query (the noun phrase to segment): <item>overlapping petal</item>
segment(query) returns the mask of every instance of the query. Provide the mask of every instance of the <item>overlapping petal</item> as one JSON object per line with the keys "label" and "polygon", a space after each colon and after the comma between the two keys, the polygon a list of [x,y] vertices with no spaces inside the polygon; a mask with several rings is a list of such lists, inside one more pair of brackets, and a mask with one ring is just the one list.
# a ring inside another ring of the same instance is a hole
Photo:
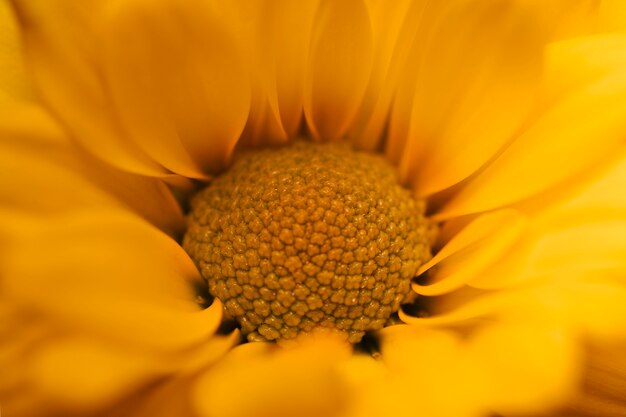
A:
{"label": "overlapping petal", "polygon": [[56,213],[84,208],[99,208],[105,206],[125,207],[134,210],[156,226],[172,234],[180,233],[183,225],[182,212],[167,186],[159,180],[139,176],[118,171],[72,146],[58,126],[45,111],[33,104],[10,107],[13,118],[0,121],[0,172],[0,198],[3,202],[3,212],[0,221],[7,226],[17,227],[15,216],[24,214],[50,216]]}
{"label": "overlapping petal", "polygon": [[101,6],[101,1],[88,4],[70,1],[52,2],[47,3],[26,1],[12,2],[19,18],[25,49],[26,61],[32,75],[35,87],[53,112],[86,148],[116,166],[140,173],[154,175],[166,175],[167,171],[151,160],[134,144],[127,140],[114,114],[111,101],[96,71],[97,65],[97,50],[93,31],[94,19],[98,17],[93,8]]}
{"label": "overlapping petal", "polygon": [[366,2],[371,20],[373,39],[373,61],[371,75],[360,108],[348,134],[350,141],[360,148],[371,151],[378,150],[382,143],[384,130],[386,126],[391,104],[399,82],[402,70],[408,59],[415,36],[421,25],[427,1],[405,1],[387,2],[374,0]]}
{"label": "overlapping petal", "polygon": [[626,4],[620,0],[603,0],[601,3],[599,17],[598,29],[603,32],[626,32]]}
{"label": "overlapping petal", "polygon": [[32,88],[26,76],[19,37],[19,31],[14,12],[6,0],[0,3],[0,31],[3,35],[0,38],[0,106],[4,100],[10,99],[24,99],[32,96]]}
{"label": "overlapping petal", "polygon": [[588,349],[590,353],[587,363],[587,376],[586,381],[571,405],[567,407],[559,417],[571,416],[576,417],[603,417],[616,416],[626,413],[626,388],[624,375],[626,374],[626,357],[624,353],[624,339],[619,340],[605,341],[591,345]]}
{"label": "overlapping petal", "polygon": [[51,118],[32,102],[12,114],[24,114],[24,119],[3,120],[0,124],[0,190],[0,270],[2,333],[0,392],[6,412],[22,415],[37,415],[43,411],[92,413],[167,375],[192,373],[214,361],[236,341],[237,333],[227,337],[214,337],[221,320],[221,305],[217,302],[207,309],[198,307],[195,290],[200,278],[193,264],[175,240],[165,232],[177,234],[182,222],[181,211],[168,189],[161,181],[116,170],[73,146]]}
{"label": "overlapping petal", "polygon": [[[478,332],[469,332],[463,337],[454,330],[417,328],[413,326],[394,326],[382,330],[380,360],[356,356],[344,367],[349,379],[358,387],[353,415],[382,415],[405,416],[419,415],[438,416],[480,416],[498,413],[505,415],[528,415],[550,411],[572,392],[579,378],[579,356],[574,342],[560,333],[560,329],[538,322],[491,324]],[[534,343],[525,343],[530,336]],[[553,365],[545,366],[547,360]]]}
{"label": "overlapping petal", "polygon": [[626,131],[626,109],[623,105],[626,95],[626,67],[618,64],[622,59],[626,38],[600,36],[595,41],[585,38],[575,41],[567,41],[553,47],[548,51],[555,55],[546,61],[559,68],[547,69],[548,74],[554,72],[567,81],[558,80],[558,87],[547,86],[546,91],[565,90],[557,100],[549,104],[547,109],[509,146],[490,164],[480,172],[465,186],[436,214],[440,219],[488,210],[512,203],[555,188],[571,179],[592,169],[621,149]]}
{"label": "overlapping petal", "polygon": [[35,83],[49,107],[85,148],[113,165],[130,171],[153,176],[168,176],[171,172],[200,179],[225,165],[247,120],[250,101],[250,88],[246,70],[241,61],[240,52],[232,37],[212,15],[210,6],[203,2],[183,3],[164,0],[156,2],[134,1],[95,2],[89,5],[68,0],[50,3],[27,1],[13,1],[20,18],[29,65],[32,69]]}
{"label": "overlapping petal", "polygon": [[308,68],[304,86],[304,112],[314,137],[326,140],[337,140],[345,135],[356,115],[368,84],[373,61],[373,45],[371,20],[364,0],[352,0],[341,2],[321,0],[313,25]]}
{"label": "overlapping petal", "polygon": [[478,2],[467,1],[433,2],[427,4],[420,21],[421,27],[414,39],[410,57],[404,69],[391,114],[387,152],[391,158],[399,163],[401,178],[412,183],[420,196],[425,196],[446,188],[468,177],[505,145],[527,116],[533,101],[538,78],[540,74],[543,48],[550,38],[551,19],[546,18],[546,7],[535,2],[493,0]]}
{"label": "overlapping petal", "polygon": [[300,416],[342,416],[350,402],[348,385],[338,370],[338,366],[348,358],[350,351],[345,343],[329,338],[322,337],[317,340],[307,340],[297,347],[286,350],[279,350],[273,345],[258,343],[243,345],[234,349],[217,365],[200,378],[194,390],[194,402],[199,415],[204,416],[245,417],[250,415],[279,417]]}

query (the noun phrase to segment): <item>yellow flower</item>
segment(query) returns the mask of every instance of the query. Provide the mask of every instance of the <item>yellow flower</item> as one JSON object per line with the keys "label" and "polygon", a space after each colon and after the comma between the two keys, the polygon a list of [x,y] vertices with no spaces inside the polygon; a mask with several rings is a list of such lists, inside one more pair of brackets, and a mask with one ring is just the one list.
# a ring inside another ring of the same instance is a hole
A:
{"label": "yellow flower", "polygon": [[[374,0],[231,1],[195,0],[14,0],[0,3],[0,337],[0,406],[7,416],[79,415],[134,416],[355,416],[623,415],[626,411],[626,285],[626,200],[621,191],[626,184],[626,45],[624,3],[619,0],[596,1],[470,0],[385,2]],[[372,333],[355,346],[328,333],[304,337],[294,346],[244,342],[222,317],[222,302],[210,299],[199,271],[180,245],[185,227],[184,208],[200,182],[208,182],[229,168],[236,151],[288,144],[301,137],[314,142],[348,142],[356,149],[384,156],[416,199],[427,201],[429,220],[439,227],[431,260],[421,265],[411,286],[418,300],[399,311],[400,323]]]}

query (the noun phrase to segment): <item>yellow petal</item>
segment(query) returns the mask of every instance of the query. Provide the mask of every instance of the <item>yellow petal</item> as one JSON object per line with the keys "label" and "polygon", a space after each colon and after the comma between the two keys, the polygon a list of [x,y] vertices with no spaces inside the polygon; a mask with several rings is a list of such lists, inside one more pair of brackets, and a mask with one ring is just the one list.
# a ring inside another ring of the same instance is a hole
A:
{"label": "yellow petal", "polygon": [[455,290],[474,281],[477,277],[481,277],[481,273],[495,262],[504,256],[523,231],[525,226],[525,218],[517,212],[510,210],[503,210],[479,217],[471,223],[456,236],[430,261],[419,269],[418,274],[435,265],[426,284],[413,284],[414,291],[421,295],[431,296],[444,294]]}
{"label": "yellow petal", "polygon": [[546,60],[543,78],[542,100],[549,105],[551,101],[557,100],[571,91],[613,72],[618,71],[626,66],[626,57],[624,53],[626,46],[626,37],[622,34],[603,34],[591,36],[581,37],[552,43],[546,49]]}
{"label": "yellow petal", "polygon": [[45,343],[49,340],[49,332],[47,327],[38,323],[26,314],[17,306],[3,298],[1,306],[0,317],[2,321],[0,332],[3,341],[0,347],[0,365],[4,371],[0,375],[0,393],[4,400],[8,400],[8,394],[17,391],[26,384],[27,378],[24,371],[25,358],[30,354],[32,346]]}
{"label": "yellow petal", "polygon": [[603,0],[601,3],[600,10],[598,28],[601,31],[626,33],[626,3],[622,0]]}
{"label": "yellow petal", "polygon": [[114,2],[104,10],[105,17],[98,34],[102,43],[103,69],[113,102],[125,129],[146,153],[171,171],[187,176],[203,177],[202,171],[222,169],[228,160],[247,120],[250,103],[250,88],[246,70],[237,45],[220,21],[212,14],[208,5],[199,1],[187,4],[168,0],[150,1],[134,0]]}
{"label": "yellow petal", "polygon": [[[547,7],[536,2],[516,1],[504,3],[497,1],[474,2],[468,1],[455,1],[431,5],[423,18],[430,26],[416,44],[415,56],[405,69],[413,78],[400,85],[398,89],[409,89],[414,96],[405,101],[401,97],[394,109],[398,116],[392,118],[391,123],[407,123],[397,119],[410,116],[408,139],[400,161],[400,172],[403,179],[411,182],[419,195],[425,196],[454,185],[472,174],[505,145],[527,116],[536,93],[541,66],[543,47],[549,38],[551,21],[544,16]],[[398,129],[394,126],[390,126],[391,132]],[[390,136],[390,142],[397,139]]]}
{"label": "yellow petal", "polygon": [[598,1],[594,0],[556,0],[548,4],[553,5],[553,9],[557,13],[552,15],[554,35],[555,40],[574,38],[585,35],[596,33],[598,29],[599,16],[606,0],[602,0]]}
{"label": "yellow petal", "polygon": [[330,0],[321,0],[314,23],[308,73],[305,82],[304,110],[307,121],[314,137],[326,140],[335,140],[344,136],[355,116],[365,92],[371,71],[373,51],[372,29],[369,15],[363,0],[352,0],[337,2]]}
{"label": "yellow petal", "polygon": [[[245,59],[245,65],[250,69],[251,99],[249,116],[240,141],[241,146],[252,147],[285,143],[289,135],[296,136],[302,113],[301,103],[294,103],[294,109],[280,109],[279,86],[282,82],[292,83],[297,82],[290,93],[301,96],[302,86],[301,74],[303,62],[300,60],[307,54],[310,28],[316,1],[305,1],[296,3],[285,1],[264,1],[248,2],[244,0],[227,2],[214,1],[212,6],[221,22],[228,26],[229,31],[234,35]],[[290,119],[289,134],[281,119],[282,110],[287,110],[294,119]],[[286,81],[279,79],[279,74],[286,62],[288,72],[280,74]],[[293,29],[293,33],[284,31]],[[289,73],[294,68],[295,73]]]}
{"label": "yellow petal", "polygon": [[510,248],[509,253],[482,273],[480,278],[472,281],[471,285],[482,288],[503,288],[539,280],[550,281],[569,279],[596,273],[601,275],[610,270],[618,271],[626,269],[624,236],[626,224],[623,215],[626,205],[626,198],[620,193],[615,191],[626,187],[626,159],[623,152],[618,160],[611,168],[607,167],[593,178],[579,184],[576,190],[547,205],[545,200],[540,208],[533,204],[521,209],[529,210],[529,219],[527,228],[514,247]]}
{"label": "yellow petal", "polygon": [[349,133],[350,139],[358,148],[373,151],[380,145],[390,109],[390,105],[397,87],[401,73],[409,54],[426,2],[406,0],[390,2],[373,0],[366,3],[371,17],[374,46],[374,54],[372,72],[361,106]]}
{"label": "yellow petal", "polygon": [[57,122],[52,117],[40,104],[33,102],[26,102],[13,99],[0,102],[0,111],[4,115],[0,120],[0,143],[3,147],[8,143],[12,143],[12,146],[18,144],[22,141],[37,142],[45,143],[47,145],[54,143],[58,146],[61,144],[66,147],[69,140]]}
{"label": "yellow petal", "polygon": [[0,32],[2,35],[0,38],[0,102],[7,97],[18,99],[27,99],[32,98],[33,94],[32,88],[25,72],[22,51],[22,47],[19,33],[18,26],[14,12],[11,8],[8,1],[0,1]]}
{"label": "yellow petal", "polygon": [[556,104],[525,132],[490,165],[478,175],[451,200],[437,215],[439,219],[492,209],[524,199],[555,187],[587,169],[605,160],[620,147],[626,130],[626,108],[622,105],[626,97],[626,70],[603,77],[598,81],[585,85]]}
{"label": "yellow petal", "polygon": [[406,417],[418,415],[441,417],[467,417],[484,415],[486,408],[484,402],[484,384],[481,372],[469,358],[459,335],[447,330],[418,329],[412,326],[401,325],[385,328],[381,333],[381,359],[388,371],[386,376],[375,382],[375,391],[368,393],[373,399],[361,399],[369,405],[371,401],[375,407],[380,400],[380,411],[389,415]]}
{"label": "yellow petal", "polygon": [[485,270],[481,276],[471,281],[470,285],[483,289],[501,288],[528,283],[531,280],[549,280],[570,279],[590,273],[600,273],[606,270],[626,270],[626,221],[623,219],[611,220],[580,224],[560,230],[552,230],[526,237],[520,244],[510,249],[511,254]]}
{"label": "yellow petal", "polygon": [[108,409],[106,415],[109,417],[123,417],[127,416],[140,417],[197,417],[191,406],[189,399],[189,393],[193,388],[195,381],[190,378],[179,378],[175,376],[170,376],[164,381],[144,392],[140,391],[126,397],[125,400],[119,403],[112,409]]}
{"label": "yellow petal", "polygon": [[259,343],[248,344],[237,347],[218,364],[206,372],[199,380],[194,390],[193,397],[198,414],[202,416],[218,415],[226,417],[270,416],[274,417],[309,416],[339,416],[348,401],[346,387],[336,368],[337,364],[347,358],[349,351],[345,344],[332,340],[319,340],[312,343],[286,350],[278,349]]}
{"label": "yellow petal", "polygon": [[94,28],[103,2],[98,1],[87,4],[70,0],[55,2],[43,2],[26,0],[12,2],[18,16],[23,37],[27,68],[32,75],[34,85],[55,116],[59,118],[79,143],[91,152],[115,166],[137,173],[156,176],[166,175],[170,173],[152,160],[124,135],[113,112],[113,104],[103,83],[98,67],[98,57],[101,52],[96,43]]}
{"label": "yellow petal", "polygon": [[51,343],[40,351],[28,365],[31,380],[42,395],[70,409],[83,410],[96,409],[111,403],[120,397],[136,390],[151,379],[161,374],[159,367],[149,358],[145,356],[130,355],[104,343],[92,341],[86,338],[71,338]]}
{"label": "yellow petal", "polygon": [[434,316],[427,318],[417,318],[409,316],[400,311],[400,317],[407,323],[423,327],[450,325],[468,324],[485,317],[504,316],[512,317],[518,320],[528,320],[532,319],[557,322],[574,333],[588,334],[594,337],[622,337],[624,333],[623,318],[626,314],[626,287],[615,280],[621,275],[606,273],[600,274],[596,273],[584,278],[576,277],[569,281],[565,279],[556,282],[495,292],[473,292],[465,296],[445,298],[438,300]]}
{"label": "yellow petal", "polygon": [[199,281],[198,273],[191,261],[176,242],[153,227],[135,217],[120,211],[89,210],[37,221],[23,222],[21,233],[11,237],[3,264],[3,289],[10,298],[33,311],[39,311],[76,329],[141,346],[167,350],[178,349],[207,341],[216,329],[221,319],[221,305],[217,302],[210,308],[202,310],[196,305],[194,287]]}
{"label": "yellow petal", "polygon": [[499,230],[506,226],[513,224],[521,220],[521,214],[511,209],[506,209],[482,215],[473,220],[457,233],[449,240],[445,244],[435,255],[432,259],[420,267],[417,274],[420,275],[449,257],[463,250],[465,250],[490,237]]}
{"label": "yellow petal", "polygon": [[552,410],[564,404],[575,391],[580,379],[580,365],[581,359],[576,340],[563,329],[540,323],[521,323],[505,322],[500,324],[489,326],[472,335],[469,348],[472,359],[484,372],[487,385],[485,392],[487,396],[486,400],[491,409],[502,415],[533,415]]}
{"label": "yellow petal", "polygon": [[617,416],[626,414],[626,358],[624,346],[624,339],[610,341],[606,340],[593,342],[587,351],[587,359],[585,363],[585,383],[578,393],[565,410],[566,415],[604,417]]}
{"label": "yellow petal", "polygon": [[595,218],[597,221],[612,213],[616,214],[626,208],[626,194],[617,191],[626,186],[626,150],[615,154],[616,160],[613,164],[605,166],[596,176],[581,184],[576,193],[569,193],[566,199],[561,199],[558,205],[551,209],[541,211],[540,216],[542,222],[551,222],[567,214],[570,218],[585,212],[587,214],[583,219]]}
{"label": "yellow petal", "polygon": [[285,131],[289,136],[294,137],[300,131],[303,116],[304,88],[311,41],[311,34],[319,2],[318,0],[310,0],[294,2],[286,0],[271,2],[277,5],[274,8],[276,61],[275,66],[275,78],[277,97],[282,124]]}
{"label": "yellow petal", "polygon": [[[22,214],[49,214],[89,207],[125,207],[135,211],[157,226],[173,234],[181,231],[183,223],[181,210],[171,193],[161,181],[119,171],[66,143],[65,137],[58,127],[46,114],[34,106],[22,107],[18,118],[11,121],[9,126],[0,123],[0,172],[0,196],[5,204],[4,208],[18,211]],[[8,217],[7,222],[11,224],[12,220]]]}

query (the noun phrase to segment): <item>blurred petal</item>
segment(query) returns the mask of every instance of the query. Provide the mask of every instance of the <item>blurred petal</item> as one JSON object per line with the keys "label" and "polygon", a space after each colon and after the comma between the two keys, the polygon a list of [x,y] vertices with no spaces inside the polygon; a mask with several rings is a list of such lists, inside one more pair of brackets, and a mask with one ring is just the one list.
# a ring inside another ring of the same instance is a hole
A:
{"label": "blurred petal", "polygon": [[254,343],[238,346],[218,364],[206,372],[201,378],[195,388],[193,396],[198,414],[202,416],[244,417],[255,416],[289,417],[294,416],[336,416],[341,414],[348,400],[346,387],[336,368],[337,363],[346,359],[349,354],[348,346],[338,341],[322,339],[286,350],[278,349],[273,345]]}
{"label": "blurred petal", "polygon": [[23,222],[20,235],[13,236],[3,259],[3,288],[8,297],[33,311],[39,311],[77,329],[142,346],[150,346],[166,350],[177,349],[208,340],[216,329],[221,319],[221,305],[216,302],[210,309],[202,310],[196,305],[193,284],[199,280],[197,271],[187,256],[177,243],[151,226],[131,215],[118,211],[96,211],[92,210],[40,221]]}
{"label": "blurred petal", "polygon": [[72,408],[84,408],[91,409],[103,406],[136,389],[144,383],[162,372],[159,366],[146,356],[140,357],[103,344],[86,339],[76,338],[63,340],[51,343],[37,355],[29,365],[32,379],[37,385],[36,390]]}
{"label": "blurred petal", "polygon": [[[389,140],[391,148],[400,149],[391,142],[406,140],[401,135],[409,135],[399,161],[401,178],[410,181],[420,196],[425,196],[449,187],[468,177],[492,157],[501,147],[507,143],[526,117],[535,97],[541,66],[543,47],[549,38],[552,20],[547,18],[546,6],[536,2],[490,0],[481,2],[465,1],[444,2],[427,7],[423,20],[428,26],[421,30],[425,32],[416,40],[414,54],[406,68],[407,75],[400,88],[409,90],[412,97],[403,98],[399,95],[392,114]],[[404,127],[393,126],[408,118],[411,124]]]}
{"label": "blurred petal", "polygon": [[579,184],[576,191],[550,204],[544,200],[539,208],[529,208],[527,227],[507,253],[483,272],[479,278],[472,281],[470,285],[481,288],[502,288],[527,284],[532,281],[543,280],[570,280],[583,276],[595,274],[605,275],[606,271],[626,271],[626,265],[626,222],[624,215],[626,208],[626,198],[618,191],[626,187],[626,158],[623,152],[618,162],[587,182]]}
{"label": "blurred petal", "polygon": [[513,210],[509,209],[505,209],[490,213],[484,214],[473,220],[449,240],[445,244],[442,249],[438,251],[432,259],[420,267],[417,274],[420,275],[439,263],[453,255],[473,246],[485,239],[490,237],[499,230],[506,226],[513,224],[520,220],[521,215]]}
{"label": "blurred petal", "polygon": [[576,395],[560,417],[609,417],[626,415],[626,360],[624,338],[617,340],[596,342],[589,347],[587,354],[588,358],[585,364],[585,382],[579,393]]}
{"label": "blurred petal", "polygon": [[626,33],[626,3],[622,0],[602,0],[600,8],[599,26],[599,30],[610,32],[612,31]]}
{"label": "blurred petal", "polygon": [[[249,116],[240,141],[241,146],[259,146],[285,143],[288,135],[281,121],[281,113],[279,109],[279,94],[278,85],[285,81],[278,78],[278,73],[282,70],[281,66],[287,62],[287,73],[283,74],[288,83],[301,82],[293,86],[293,93],[301,96],[302,82],[297,72],[290,73],[291,68],[301,72],[303,63],[300,59],[306,56],[312,18],[315,8],[316,1],[305,1],[296,3],[288,1],[261,1],[249,2],[244,0],[225,2],[215,1],[213,6],[220,19],[234,36],[242,51],[246,67],[254,70],[250,71],[251,97]],[[291,116],[296,118],[293,125],[288,126],[293,136],[299,127],[302,110],[300,101],[300,107],[296,106],[292,109],[282,109],[292,112]],[[294,33],[283,33],[285,26],[290,29],[294,29]],[[287,59],[279,60],[284,54]]]}
{"label": "blurred petal", "polygon": [[487,317],[507,316],[520,320],[552,321],[572,330],[573,333],[581,333],[595,337],[613,337],[624,334],[623,319],[626,314],[626,288],[623,284],[614,282],[608,277],[597,277],[593,276],[586,280],[576,279],[571,282],[564,281],[495,292],[472,293],[466,297],[444,297],[438,301],[432,317],[426,318],[418,318],[409,316],[403,312],[399,312],[401,318],[404,322],[420,326],[434,326],[468,324]]}
{"label": "blurred petal", "polygon": [[487,402],[491,409],[502,415],[532,415],[550,411],[562,405],[574,392],[580,378],[579,366],[581,359],[575,340],[561,328],[538,323],[523,323],[519,324],[507,322],[486,327],[472,336],[469,349],[473,362],[483,369],[487,384]]}
{"label": "blurred petal", "polygon": [[208,4],[198,1],[184,3],[167,0],[152,0],[115,1],[103,12],[107,15],[99,33],[102,44],[104,74],[109,85],[112,99],[125,129],[146,153],[170,170],[189,177],[203,177],[203,170],[219,170],[225,166],[247,119],[250,102],[250,88],[246,72],[237,47],[222,23],[213,16]]}
{"label": "blurred petal", "polygon": [[349,133],[350,139],[358,148],[373,151],[377,149],[383,139],[383,135],[390,109],[390,105],[397,87],[401,71],[405,64],[427,2],[423,0],[414,1],[408,0],[389,2],[374,0],[369,0],[367,4],[372,23],[374,56],[371,76],[361,106]]}
{"label": "blurred petal", "polygon": [[315,138],[326,140],[334,140],[342,138],[350,127],[365,93],[372,66],[373,50],[372,29],[369,15],[363,0],[352,0],[337,2],[330,0],[321,0],[314,23],[308,74],[305,83],[304,110],[307,121]]}
{"label": "blurred petal", "polygon": [[206,171],[221,169],[227,161],[247,119],[250,101],[249,82],[236,45],[219,22],[212,16],[209,5],[199,2],[187,5],[167,0],[152,2],[142,0],[105,2],[99,1],[87,7],[70,0],[46,4],[27,0],[14,2],[19,15],[25,39],[28,64],[32,68],[37,86],[48,104],[81,144],[97,156],[116,166],[130,171],[153,176],[166,176],[171,172],[203,179]]}
{"label": "blurred petal", "polygon": [[309,53],[311,45],[311,33],[319,2],[318,0],[302,0],[297,2],[283,0],[279,2],[273,1],[278,5],[274,8],[275,18],[276,56],[275,79],[280,115],[284,130],[290,137],[294,137],[300,130],[303,116],[304,88]]}
{"label": "blurred petal", "polygon": [[[182,212],[169,190],[161,181],[119,171],[84,153],[67,143],[64,134],[48,115],[35,106],[19,106],[19,112],[12,113],[16,118],[0,124],[0,185],[0,199],[5,203],[3,208],[24,214],[51,215],[55,213],[82,208],[119,207],[124,207],[132,209],[160,228],[173,234],[181,231],[183,223]],[[15,221],[9,218],[0,220],[10,225]]]}
{"label": "blurred petal", "polygon": [[[513,210],[503,210],[480,217],[461,231],[457,237],[450,241],[451,249],[445,246],[440,253],[451,251],[462,245],[462,249],[448,257],[439,261],[427,284],[421,285],[413,284],[414,291],[421,295],[431,296],[444,294],[455,290],[474,281],[477,277],[481,277],[481,273],[506,254],[522,233],[526,224],[526,218]],[[477,228],[485,228],[472,234]],[[430,266],[429,262],[421,268]],[[464,246],[466,240],[470,241]],[[433,259],[438,258],[438,254]]]}
{"label": "blurred petal", "polygon": [[3,146],[11,142],[11,146],[21,145],[25,145],[20,142],[38,142],[49,145],[53,143],[57,145],[67,146],[69,139],[63,133],[60,127],[47,111],[35,102],[25,102],[12,98],[0,103],[0,110],[4,117],[0,118],[0,145]]}
{"label": "blurred petal", "polygon": [[[515,202],[553,188],[604,160],[621,147],[626,130],[626,108],[623,104],[626,99],[626,67],[575,86],[573,91],[558,101],[550,108],[494,161],[474,178],[435,216],[440,219],[487,210]],[[602,55],[615,56],[616,51],[601,47],[607,44],[602,39],[593,51]],[[590,59],[587,69],[597,73],[597,59]],[[556,64],[563,68],[569,67],[571,60],[560,60]],[[590,48],[582,48],[586,54]],[[580,66],[574,65],[577,73]],[[576,62],[583,63],[579,57]]]}
{"label": "blurred petal", "polygon": [[5,97],[27,99],[33,96],[32,88],[25,72],[22,54],[20,37],[17,20],[8,2],[4,0],[0,2],[0,32],[2,35],[0,38],[0,103]]}
{"label": "blurred petal", "polygon": [[555,230],[532,234],[510,249],[510,256],[506,256],[485,269],[481,276],[468,283],[476,288],[505,288],[510,286],[524,284],[531,280],[544,279],[556,280],[561,279],[570,279],[596,271],[626,269],[626,220],[600,221],[567,227],[561,230]]}
{"label": "blurred petal", "polygon": [[[420,328],[413,326],[394,326],[382,330],[382,358],[391,375],[379,382],[380,386],[366,395],[383,395],[386,387],[399,390],[393,415],[463,416],[472,415],[487,415],[489,411],[504,415],[533,415],[551,410],[568,400],[580,379],[580,353],[577,349],[576,338],[559,326],[531,320],[520,321],[506,320],[484,326],[476,330],[470,329],[464,338],[452,331]],[[412,402],[410,408],[406,408],[406,398],[419,392],[419,401]]]}
{"label": "blurred petal", "polygon": [[152,388],[147,392],[140,392],[135,395],[130,395],[123,401],[112,409],[109,409],[100,417],[197,417],[191,406],[191,402],[189,397],[189,393],[193,388],[195,380],[190,378],[180,378],[173,375]]}
{"label": "blurred petal", "polygon": [[468,358],[461,340],[455,333],[444,330],[420,329],[410,326],[399,325],[386,328],[381,331],[381,359],[387,371],[375,380],[366,382],[374,385],[374,390],[365,390],[361,399],[365,404],[364,410],[374,409],[373,415],[387,415],[400,417],[420,415],[438,417],[467,417],[483,415],[485,404],[480,404],[484,397],[484,386],[479,369]]}
{"label": "blurred petal", "polygon": [[576,89],[580,86],[597,80],[613,72],[618,71],[626,66],[626,57],[624,53],[626,46],[626,37],[622,34],[603,34],[560,41],[549,45],[546,50],[546,61],[543,78],[543,100],[548,106],[553,101],[560,99],[569,92]]}
{"label": "blurred petal", "polygon": [[113,112],[113,105],[100,77],[97,67],[99,51],[94,32],[94,27],[102,4],[100,0],[88,4],[69,0],[54,2],[42,2],[34,0],[14,0],[12,3],[18,15],[23,36],[27,67],[31,71],[36,88],[53,113],[86,149],[115,166],[141,174],[163,176],[169,173],[149,158],[133,143],[126,138]]}

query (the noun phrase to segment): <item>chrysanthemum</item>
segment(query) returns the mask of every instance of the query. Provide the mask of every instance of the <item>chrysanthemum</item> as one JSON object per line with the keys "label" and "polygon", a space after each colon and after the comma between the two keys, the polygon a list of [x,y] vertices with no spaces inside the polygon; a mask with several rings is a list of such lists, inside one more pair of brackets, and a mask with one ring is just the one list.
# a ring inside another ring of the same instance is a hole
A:
{"label": "chrysanthemum", "polygon": [[625,415],[626,411],[626,286],[626,199],[622,192],[626,183],[626,36],[622,1],[449,0],[241,1],[184,0],[15,0],[1,3],[0,74],[0,335],[0,405],[7,416],[321,416]]}

